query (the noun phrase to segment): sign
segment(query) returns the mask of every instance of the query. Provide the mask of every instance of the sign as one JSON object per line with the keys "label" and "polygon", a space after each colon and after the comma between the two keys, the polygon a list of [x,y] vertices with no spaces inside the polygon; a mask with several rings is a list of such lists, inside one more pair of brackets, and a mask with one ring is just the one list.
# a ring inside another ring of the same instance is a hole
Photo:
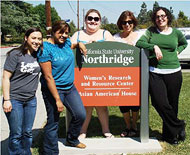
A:
{"label": "sign", "polygon": [[136,47],[129,45],[125,44],[125,43],[105,41],[106,42],[97,42],[86,45],[87,54],[85,58],[78,49],[74,51],[76,56],[75,75],[75,85],[80,95],[85,106],[140,106],[140,49]]}

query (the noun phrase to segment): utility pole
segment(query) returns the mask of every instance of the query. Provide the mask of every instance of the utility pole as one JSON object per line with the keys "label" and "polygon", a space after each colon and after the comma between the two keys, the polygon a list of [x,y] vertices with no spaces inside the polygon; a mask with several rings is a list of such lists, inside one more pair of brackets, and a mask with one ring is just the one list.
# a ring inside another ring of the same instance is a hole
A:
{"label": "utility pole", "polygon": [[45,0],[45,5],[46,19],[46,31],[47,35],[46,33],[47,40],[50,36],[51,38],[51,27],[52,29],[51,24],[51,11],[50,0]]}
{"label": "utility pole", "polygon": [[85,9],[83,9],[83,29],[85,29]]}
{"label": "utility pole", "polygon": [[77,27],[79,31],[79,0],[77,0]]}

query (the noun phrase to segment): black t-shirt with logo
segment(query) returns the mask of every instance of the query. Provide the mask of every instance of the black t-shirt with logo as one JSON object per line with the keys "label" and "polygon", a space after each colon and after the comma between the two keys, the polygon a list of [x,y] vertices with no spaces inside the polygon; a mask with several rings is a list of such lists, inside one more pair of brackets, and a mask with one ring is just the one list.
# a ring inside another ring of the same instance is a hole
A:
{"label": "black t-shirt with logo", "polygon": [[10,79],[10,98],[22,101],[26,101],[29,100],[34,97],[38,86],[39,79],[40,67],[37,61],[37,60],[36,56],[25,54],[24,55],[18,50],[13,50],[7,57],[4,66],[4,70],[10,71],[12,74],[12,75]]}

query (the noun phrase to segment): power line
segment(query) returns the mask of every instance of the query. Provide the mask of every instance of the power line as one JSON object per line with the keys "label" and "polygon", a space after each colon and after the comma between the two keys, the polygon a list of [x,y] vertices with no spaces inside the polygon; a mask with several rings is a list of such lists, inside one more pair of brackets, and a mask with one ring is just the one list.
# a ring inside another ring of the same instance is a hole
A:
{"label": "power line", "polygon": [[[76,15],[77,15],[77,18],[78,18],[79,15],[78,15],[78,13],[75,12],[70,2],[69,2],[69,0],[67,0],[67,1],[73,13]],[[83,21],[79,18],[80,23],[83,23]],[[77,22],[79,22],[77,21]],[[78,19],[77,19],[78,20]]]}
{"label": "power line", "polygon": [[79,0],[77,0],[77,28],[79,32]]}
{"label": "power line", "polygon": [[67,0],[68,3],[71,9],[76,16],[77,14],[74,10],[69,1],[70,0]]}

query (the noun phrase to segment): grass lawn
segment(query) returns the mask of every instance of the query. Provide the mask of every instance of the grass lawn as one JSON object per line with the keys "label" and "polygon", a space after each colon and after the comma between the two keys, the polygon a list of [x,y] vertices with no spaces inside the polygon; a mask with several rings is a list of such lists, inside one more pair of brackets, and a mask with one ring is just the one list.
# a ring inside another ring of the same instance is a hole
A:
{"label": "grass lawn", "polygon": [[[146,155],[186,155],[190,154],[190,73],[183,73],[183,82],[182,89],[180,94],[179,113],[178,115],[180,119],[182,119],[186,120],[186,132],[187,134],[185,142],[181,142],[179,145],[175,146],[170,145],[170,144],[161,141],[161,136],[162,122],[159,116],[150,103],[149,110],[149,123],[150,137],[156,137],[159,141],[163,149],[163,151],[159,153],[150,153]],[[115,137],[120,137],[120,135],[121,131],[125,128],[124,121],[118,107],[109,107],[110,131],[114,134]],[[95,138],[96,137],[102,137],[101,127],[97,117],[97,115],[95,111],[93,111],[93,116],[89,126],[88,131],[87,137]],[[66,133],[65,130],[65,112],[62,112],[61,115],[60,119],[59,134],[59,138],[65,138]],[[41,151],[42,141],[42,137],[43,133],[41,132],[33,147],[33,153],[34,155],[38,155]]]}

